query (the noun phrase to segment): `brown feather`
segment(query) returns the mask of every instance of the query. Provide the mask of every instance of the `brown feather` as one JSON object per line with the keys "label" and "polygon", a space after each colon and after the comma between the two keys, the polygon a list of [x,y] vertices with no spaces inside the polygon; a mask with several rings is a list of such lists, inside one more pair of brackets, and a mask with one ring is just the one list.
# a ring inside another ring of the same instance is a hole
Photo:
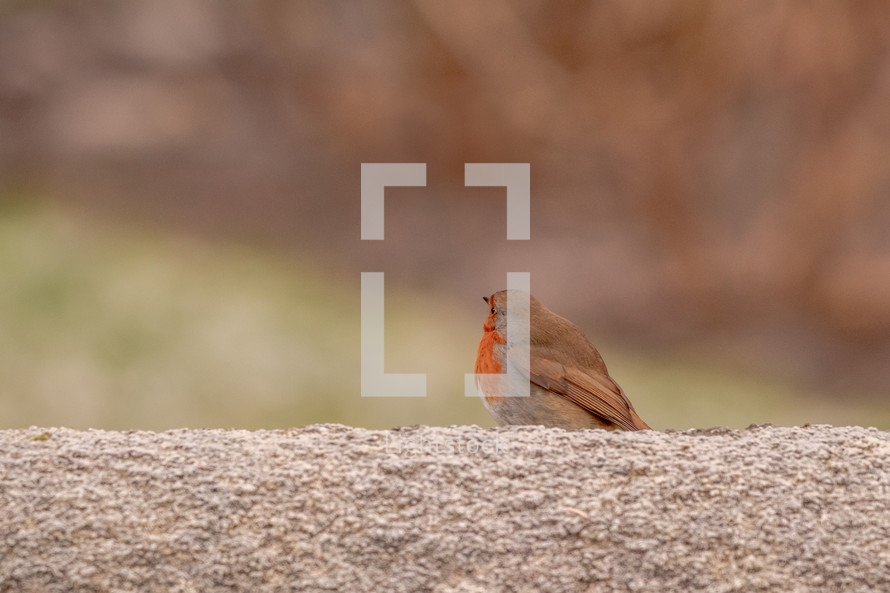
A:
{"label": "brown feather", "polygon": [[607,374],[600,373],[595,369],[588,373],[575,367],[568,367],[548,357],[547,348],[532,346],[530,354],[531,369],[525,369],[516,356],[510,355],[510,361],[534,384],[562,397],[601,419],[631,431],[651,428],[636,414],[623,391]]}
{"label": "brown feather", "polygon": [[[590,414],[606,426],[628,430],[641,430],[650,428],[637,414],[621,388],[610,376],[602,356],[578,327],[568,320],[552,312],[533,296],[529,296],[530,346],[528,362],[520,361],[518,349],[512,346],[506,354],[511,364],[516,366],[531,383],[568,401]],[[506,290],[493,294],[490,301],[498,310],[506,307]],[[492,314],[488,320],[494,325],[497,321]]]}

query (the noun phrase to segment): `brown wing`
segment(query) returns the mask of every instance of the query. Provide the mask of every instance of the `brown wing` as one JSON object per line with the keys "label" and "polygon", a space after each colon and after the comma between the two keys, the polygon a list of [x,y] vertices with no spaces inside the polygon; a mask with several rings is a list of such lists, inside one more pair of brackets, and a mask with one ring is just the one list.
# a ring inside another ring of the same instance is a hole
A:
{"label": "brown wing", "polygon": [[563,397],[590,413],[630,431],[650,428],[636,413],[623,391],[609,376],[597,372],[587,373],[574,367],[567,367],[555,361],[535,354],[531,359],[531,371],[523,368],[513,356],[509,356],[512,361],[532,383]]}

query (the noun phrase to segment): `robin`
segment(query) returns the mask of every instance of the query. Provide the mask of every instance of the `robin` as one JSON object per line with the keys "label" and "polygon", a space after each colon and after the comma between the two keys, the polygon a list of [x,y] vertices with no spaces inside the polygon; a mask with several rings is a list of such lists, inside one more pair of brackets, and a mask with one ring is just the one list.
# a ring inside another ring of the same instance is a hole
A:
{"label": "robin", "polygon": [[[482,393],[486,408],[499,425],[540,425],[570,429],[593,428],[634,431],[650,428],[637,414],[621,388],[610,376],[599,352],[573,323],[549,310],[532,296],[528,294],[529,344],[529,368],[516,356],[511,356],[511,347],[516,345],[507,341],[507,291],[503,290],[483,298],[490,308],[488,318],[483,327],[484,333],[479,344],[474,373],[493,375],[477,377],[477,385]],[[529,397],[508,396],[510,390],[506,380],[506,365],[515,366],[522,381],[530,381]],[[526,298],[511,298],[512,303],[524,303]],[[521,320],[525,318],[525,311],[515,311]]]}

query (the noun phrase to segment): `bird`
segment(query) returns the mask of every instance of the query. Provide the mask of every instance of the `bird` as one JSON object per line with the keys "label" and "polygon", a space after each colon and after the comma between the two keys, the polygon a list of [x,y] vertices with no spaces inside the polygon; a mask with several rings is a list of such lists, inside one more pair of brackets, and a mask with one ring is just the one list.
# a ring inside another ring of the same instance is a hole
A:
{"label": "bird", "polygon": [[[594,429],[637,431],[651,428],[639,416],[623,390],[610,376],[602,356],[575,324],[551,311],[530,294],[503,290],[482,298],[489,307],[488,317],[483,326],[483,335],[478,347],[475,366],[476,384],[486,408],[498,425],[540,425],[571,430]],[[518,336],[512,341],[507,333],[507,308],[509,302],[518,320],[529,319],[528,343]],[[511,396],[525,391],[510,386],[508,376],[529,383],[528,397]],[[507,375],[507,367],[513,367],[519,374]],[[528,360],[523,360],[523,349],[528,346]]]}

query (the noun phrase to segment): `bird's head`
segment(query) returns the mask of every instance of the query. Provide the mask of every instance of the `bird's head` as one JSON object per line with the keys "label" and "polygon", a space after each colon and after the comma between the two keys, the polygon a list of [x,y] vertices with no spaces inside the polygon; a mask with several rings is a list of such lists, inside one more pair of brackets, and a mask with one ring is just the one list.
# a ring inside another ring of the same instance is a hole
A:
{"label": "bird's head", "polygon": [[522,291],[516,290],[501,290],[483,299],[489,307],[488,317],[483,327],[486,332],[494,330],[506,338],[508,314],[508,309],[511,316],[515,316],[515,323],[524,323],[536,314],[543,310],[543,305],[532,296]]}

